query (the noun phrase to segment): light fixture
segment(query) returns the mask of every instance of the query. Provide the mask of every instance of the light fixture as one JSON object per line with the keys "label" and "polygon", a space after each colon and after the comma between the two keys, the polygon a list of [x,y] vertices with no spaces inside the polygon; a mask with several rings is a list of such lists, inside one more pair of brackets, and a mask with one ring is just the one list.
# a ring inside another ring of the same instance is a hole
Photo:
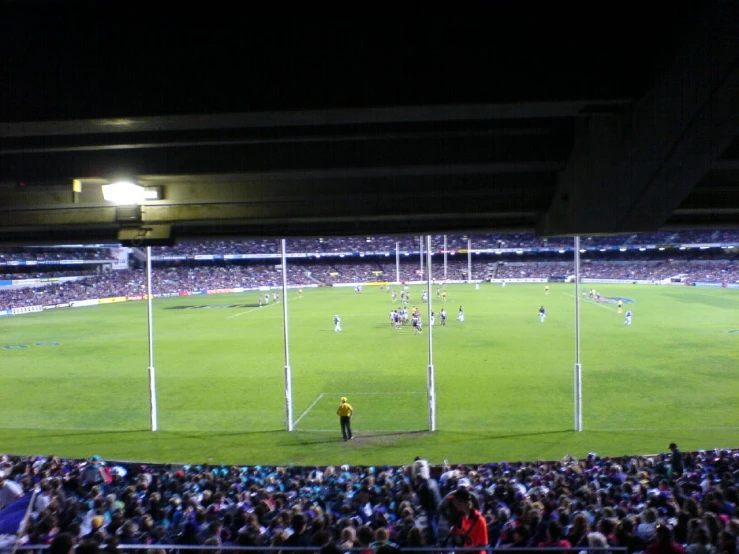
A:
{"label": "light fixture", "polygon": [[147,186],[144,190],[144,200],[162,200],[164,197],[163,192],[163,188],[160,186]]}
{"label": "light fixture", "polygon": [[102,186],[103,197],[105,201],[113,202],[118,205],[123,206],[140,204],[145,198],[145,188],[132,182],[122,181]]}

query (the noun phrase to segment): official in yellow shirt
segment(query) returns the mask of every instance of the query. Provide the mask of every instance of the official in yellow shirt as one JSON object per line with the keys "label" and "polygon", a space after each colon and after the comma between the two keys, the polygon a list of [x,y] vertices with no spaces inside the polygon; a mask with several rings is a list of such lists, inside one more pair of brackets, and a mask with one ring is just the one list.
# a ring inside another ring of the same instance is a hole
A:
{"label": "official in yellow shirt", "polygon": [[353,413],[353,408],[347,401],[347,397],[341,397],[341,403],[338,407],[336,412],[340,419],[342,433],[344,441],[353,440],[353,434],[351,428],[351,420]]}

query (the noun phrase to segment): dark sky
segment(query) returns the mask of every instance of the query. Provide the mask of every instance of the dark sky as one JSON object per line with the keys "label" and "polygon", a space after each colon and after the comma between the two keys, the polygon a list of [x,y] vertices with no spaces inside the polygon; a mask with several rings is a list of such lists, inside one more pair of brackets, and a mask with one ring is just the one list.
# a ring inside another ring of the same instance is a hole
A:
{"label": "dark sky", "polygon": [[476,10],[477,4],[456,3],[453,11],[397,13],[397,4],[346,3],[344,12],[327,14],[283,12],[240,14],[230,11],[229,5],[179,4],[116,2],[73,3],[5,1],[0,19],[0,121],[240,111],[539,100],[637,97],[647,89],[650,77],[670,57],[707,2],[683,3],[665,10],[634,11],[627,4],[613,4],[614,12],[592,12],[517,2],[488,2],[494,9]]}

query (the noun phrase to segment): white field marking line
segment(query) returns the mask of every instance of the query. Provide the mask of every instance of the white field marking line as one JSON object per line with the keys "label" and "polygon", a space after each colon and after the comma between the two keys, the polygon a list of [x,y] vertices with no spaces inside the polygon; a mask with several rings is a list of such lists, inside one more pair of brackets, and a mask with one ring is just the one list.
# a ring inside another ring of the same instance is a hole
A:
{"label": "white field marking line", "polygon": [[255,308],[242,312],[228,316],[227,317],[226,319],[230,319],[256,311],[271,307],[271,306],[279,304],[279,302],[271,302],[271,303],[261,307]]}
{"label": "white field marking line", "polygon": [[295,428],[298,424],[325,395],[351,395],[355,396],[368,395],[395,395],[399,394],[420,395],[425,395],[427,392],[414,391],[409,392],[354,392],[350,393],[328,392],[324,392],[320,394],[298,418],[293,424]]}
{"label": "white field marking line", "polygon": [[[596,302],[594,300],[587,298],[583,298],[582,300],[587,303],[606,309],[610,311],[617,312],[617,308],[613,308],[604,304]],[[575,295],[568,293],[561,293],[564,295],[568,296],[575,299]]]}
{"label": "white field marking line", "polygon": [[309,412],[322,398],[326,393],[321,393],[310,405],[298,418],[293,424],[293,427],[297,426],[297,425]]}

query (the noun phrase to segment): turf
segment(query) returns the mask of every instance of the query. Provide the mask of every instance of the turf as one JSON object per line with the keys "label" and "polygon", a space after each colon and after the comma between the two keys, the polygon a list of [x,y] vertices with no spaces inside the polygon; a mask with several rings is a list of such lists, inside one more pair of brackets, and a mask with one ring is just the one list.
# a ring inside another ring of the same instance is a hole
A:
{"label": "turf", "polygon": [[[739,331],[739,290],[680,287],[602,285],[602,295],[633,299],[634,324],[628,328],[613,304],[581,302],[581,361],[583,368],[583,432],[574,432],[573,368],[575,363],[574,284],[553,284],[547,297],[541,284],[475,285],[448,285],[448,326],[433,328],[433,358],[437,393],[436,432],[428,432],[427,390],[428,335],[414,336],[409,326],[396,331],[389,323],[390,295],[368,286],[360,296],[350,288],[307,289],[302,299],[292,290],[288,297],[289,360],[292,373],[295,432],[285,432],[283,305],[256,306],[257,293],[155,299],[153,303],[158,430],[150,432],[147,312],[145,301],[50,311],[0,319],[0,440],[3,452],[71,456],[99,454],[107,458],[155,462],[273,464],[406,464],[418,454],[438,462],[479,463],[488,461],[553,459],[595,451],[602,456],[662,452],[672,440],[685,449],[739,446],[739,426]],[[355,441],[342,442],[335,410],[342,395],[354,405]],[[333,332],[333,314],[341,314],[343,332]],[[540,323],[536,312],[543,303],[548,311],[546,323]],[[465,323],[455,321],[460,303],[465,307]],[[420,286],[411,287],[415,304],[420,297]],[[432,293],[435,311],[443,306]]]}

